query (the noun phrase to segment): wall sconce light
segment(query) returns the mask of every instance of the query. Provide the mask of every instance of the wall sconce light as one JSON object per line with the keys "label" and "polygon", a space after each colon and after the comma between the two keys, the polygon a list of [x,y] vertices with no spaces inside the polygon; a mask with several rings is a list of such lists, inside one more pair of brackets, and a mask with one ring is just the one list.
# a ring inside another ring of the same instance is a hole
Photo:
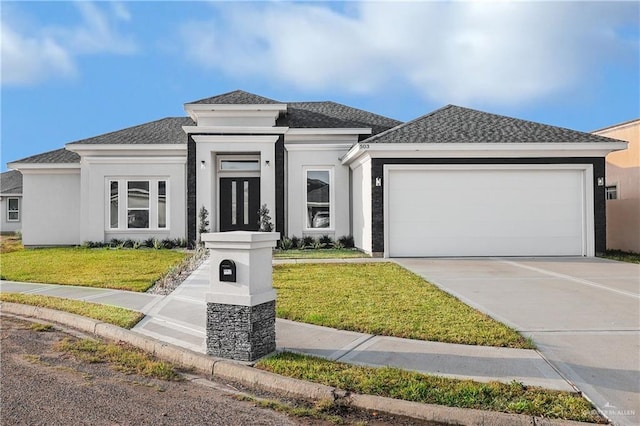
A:
{"label": "wall sconce light", "polygon": [[270,161],[269,160],[265,160],[265,165],[268,166],[270,165]]}
{"label": "wall sconce light", "polygon": [[605,184],[605,179],[602,177],[598,177],[597,180],[597,185],[600,186],[604,186]]}
{"label": "wall sconce light", "polygon": [[375,180],[375,186],[377,187],[381,187],[381,179],[380,177],[376,177]]}
{"label": "wall sconce light", "polygon": [[201,170],[202,169],[206,169],[206,164],[205,160],[202,160],[200,163]]}

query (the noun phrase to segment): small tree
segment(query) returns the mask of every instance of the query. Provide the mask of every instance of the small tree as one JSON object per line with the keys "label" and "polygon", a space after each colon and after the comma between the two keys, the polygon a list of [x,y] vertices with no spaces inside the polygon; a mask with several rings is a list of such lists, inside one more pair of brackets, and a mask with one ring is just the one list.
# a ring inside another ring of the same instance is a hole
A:
{"label": "small tree", "polygon": [[209,221],[208,219],[209,213],[206,208],[202,206],[199,212],[199,227],[198,231],[199,235],[199,241],[201,244],[201,234],[209,232]]}
{"label": "small tree", "polygon": [[272,224],[270,214],[266,204],[263,204],[258,211],[259,217],[259,232],[272,232],[274,228],[273,222]]}

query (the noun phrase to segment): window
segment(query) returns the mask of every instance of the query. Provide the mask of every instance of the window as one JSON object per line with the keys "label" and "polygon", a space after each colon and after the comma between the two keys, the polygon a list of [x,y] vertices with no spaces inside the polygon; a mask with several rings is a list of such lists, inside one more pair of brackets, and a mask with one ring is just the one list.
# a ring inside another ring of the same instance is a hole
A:
{"label": "window", "polygon": [[19,221],[20,219],[19,208],[19,198],[8,198],[7,201],[7,221]]}
{"label": "window", "polygon": [[308,229],[314,229],[331,228],[331,199],[330,170],[306,170],[306,223]]}
{"label": "window", "polygon": [[247,159],[221,159],[219,167],[220,171],[260,171],[260,165],[259,160]]}
{"label": "window", "polygon": [[166,229],[168,225],[168,211],[167,202],[168,184],[166,180],[153,179],[145,180],[109,180],[108,185],[108,203],[109,229],[115,230],[132,229]]}
{"label": "window", "polygon": [[614,185],[610,186],[606,186],[605,189],[606,200],[614,200],[618,198],[617,195],[617,185]]}
{"label": "window", "polygon": [[110,184],[110,228],[115,229],[119,228],[119,224],[118,193],[118,181],[111,181]]}

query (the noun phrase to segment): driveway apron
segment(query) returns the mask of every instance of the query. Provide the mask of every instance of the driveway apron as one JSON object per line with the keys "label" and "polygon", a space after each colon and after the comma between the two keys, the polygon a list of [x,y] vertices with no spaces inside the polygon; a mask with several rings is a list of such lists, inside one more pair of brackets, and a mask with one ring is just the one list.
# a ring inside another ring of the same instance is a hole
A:
{"label": "driveway apron", "polygon": [[640,425],[640,265],[595,258],[445,258],[413,259],[395,259],[396,262],[472,306],[532,338],[543,355],[560,373],[580,390],[608,417],[617,425]]}

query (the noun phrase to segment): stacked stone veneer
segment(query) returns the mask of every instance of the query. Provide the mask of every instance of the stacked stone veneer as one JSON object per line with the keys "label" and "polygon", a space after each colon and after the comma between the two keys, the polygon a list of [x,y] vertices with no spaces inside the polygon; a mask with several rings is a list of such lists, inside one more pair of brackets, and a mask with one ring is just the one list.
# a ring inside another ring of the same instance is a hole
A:
{"label": "stacked stone veneer", "polygon": [[243,361],[253,361],[276,350],[275,337],[275,300],[254,306],[247,306],[212,303],[207,303],[207,351],[209,355]]}

